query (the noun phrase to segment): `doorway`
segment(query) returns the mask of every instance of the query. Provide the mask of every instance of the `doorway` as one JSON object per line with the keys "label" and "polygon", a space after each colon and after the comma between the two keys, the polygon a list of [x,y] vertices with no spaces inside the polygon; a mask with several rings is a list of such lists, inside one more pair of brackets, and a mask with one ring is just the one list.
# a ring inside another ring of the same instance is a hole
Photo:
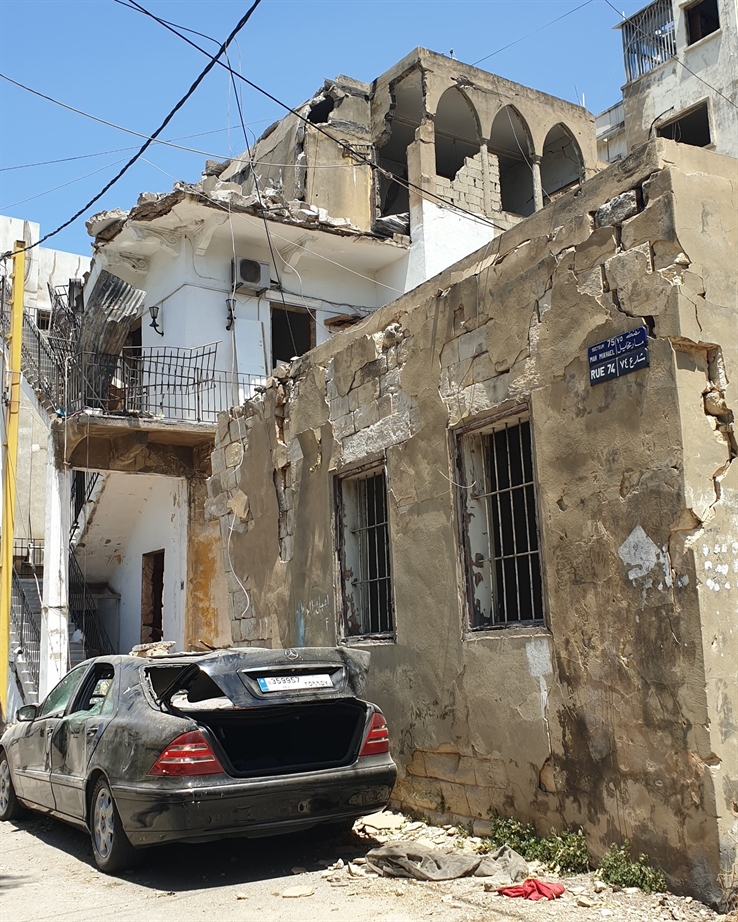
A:
{"label": "doorway", "polygon": [[142,554],[141,630],[141,643],[148,643],[157,642],[163,639],[163,603],[164,581],[164,549]]}

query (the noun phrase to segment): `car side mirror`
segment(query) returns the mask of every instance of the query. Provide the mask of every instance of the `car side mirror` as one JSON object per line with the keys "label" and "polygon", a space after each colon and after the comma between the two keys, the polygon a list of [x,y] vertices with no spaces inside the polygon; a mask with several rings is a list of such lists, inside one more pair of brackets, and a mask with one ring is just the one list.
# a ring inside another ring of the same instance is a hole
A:
{"label": "car side mirror", "polygon": [[37,717],[38,711],[38,706],[32,704],[30,705],[26,705],[18,709],[16,715],[17,721],[22,722],[28,722],[32,721]]}

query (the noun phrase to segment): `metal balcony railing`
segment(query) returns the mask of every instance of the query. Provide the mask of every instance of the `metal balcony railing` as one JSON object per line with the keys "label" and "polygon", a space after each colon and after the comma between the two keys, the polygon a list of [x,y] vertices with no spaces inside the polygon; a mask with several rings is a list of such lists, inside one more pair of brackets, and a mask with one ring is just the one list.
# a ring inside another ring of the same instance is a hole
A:
{"label": "metal balcony railing", "polygon": [[35,575],[40,577],[43,571],[44,561],[44,539],[23,539],[15,538],[13,544],[13,563],[14,569],[21,578],[31,578]]}
{"label": "metal balcony railing", "polygon": [[20,649],[33,687],[37,691],[39,686],[40,652],[41,637],[39,625],[30,607],[18,575],[14,570],[12,574],[11,587],[11,625],[20,643]]}
{"label": "metal balcony railing", "polygon": [[116,652],[101,621],[95,601],[91,594],[79,565],[73,553],[70,548],[69,561],[68,588],[68,597],[69,619],[77,629],[81,631],[83,636],[82,640],[85,658],[102,655],[111,655]]}
{"label": "metal balcony railing", "polygon": [[657,0],[655,2],[626,20],[621,25],[626,82],[630,83],[659,66],[676,55],[675,23],[671,0]]}

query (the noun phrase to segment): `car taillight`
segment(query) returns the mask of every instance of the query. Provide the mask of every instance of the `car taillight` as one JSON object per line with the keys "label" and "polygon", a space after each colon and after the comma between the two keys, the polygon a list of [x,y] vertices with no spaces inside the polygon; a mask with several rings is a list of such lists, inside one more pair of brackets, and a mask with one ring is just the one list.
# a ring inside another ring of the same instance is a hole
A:
{"label": "car taillight", "polygon": [[365,756],[385,753],[389,753],[389,735],[386,721],[383,715],[379,713],[374,713],[364,744],[360,752],[360,757]]}
{"label": "car taillight", "polygon": [[223,773],[223,769],[219,761],[205,737],[200,731],[193,731],[181,735],[171,742],[163,751],[149,771],[148,775],[182,776],[202,775]]}

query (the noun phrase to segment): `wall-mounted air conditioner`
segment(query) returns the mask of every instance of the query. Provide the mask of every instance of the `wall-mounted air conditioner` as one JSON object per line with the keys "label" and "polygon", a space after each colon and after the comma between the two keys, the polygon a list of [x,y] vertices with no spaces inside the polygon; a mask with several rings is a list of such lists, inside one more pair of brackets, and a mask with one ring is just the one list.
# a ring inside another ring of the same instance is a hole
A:
{"label": "wall-mounted air conditioner", "polygon": [[231,262],[232,280],[238,290],[261,291],[270,287],[270,268],[269,264],[259,262],[255,260],[244,258],[237,258]]}

